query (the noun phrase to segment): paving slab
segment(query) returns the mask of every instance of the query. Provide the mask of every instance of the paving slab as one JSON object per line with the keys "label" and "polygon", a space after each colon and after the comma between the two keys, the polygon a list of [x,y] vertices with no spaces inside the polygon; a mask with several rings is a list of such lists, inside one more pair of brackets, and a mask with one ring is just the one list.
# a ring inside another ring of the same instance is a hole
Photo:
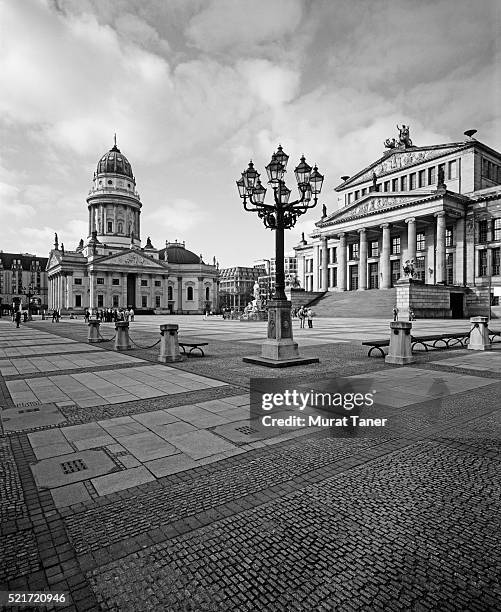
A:
{"label": "paving slab", "polygon": [[91,481],[99,495],[102,496],[130,488],[156,479],[146,467],[142,466],[94,478]]}
{"label": "paving slab", "polygon": [[167,456],[174,454],[178,452],[177,448],[168,442],[163,438],[149,431],[117,438],[115,439],[133,455],[142,462]]}
{"label": "paving slab", "polygon": [[219,415],[194,405],[186,405],[188,406],[177,407],[165,410],[169,413],[184,421],[189,423],[199,428],[206,428],[219,425],[227,422],[227,419]]}
{"label": "paving slab", "polygon": [[235,446],[229,442],[210,432],[203,430],[181,434],[171,440],[174,445],[181,451],[189,456],[193,459],[200,459],[212,455],[224,452],[235,448]]}
{"label": "paving slab", "polygon": [[177,417],[164,410],[158,410],[156,411],[139,413],[133,415],[133,419],[143,424],[147,427],[154,430],[157,425],[163,425],[176,422],[178,419]]}
{"label": "paving slab", "polygon": [[90,501],[91,498],[85,486],[82,482],[75,483],[53,489],[51,489],[51,494],[56,507],[60,508],[79,503]]}
{"label": "paving slab", "polygon": [[5,432],[20,431],[40,427],[60,424],[65,422],[65,418],[54,404],[43,404],[36,407],[38,410],[31,412],[26,412],[26,409],[18,408],[14,408],[4,409],[1,414],[3,426]]}
{"label": "paving slab", "polygon": [[197,466],[199,463],[184,453],[178,453],[178,454],[146,462],[144,465],[158,478],[171,474],[187,470]]}
{"label": "paving slab", "polygon": [[[104,451],[86,450],[83,451],[46,459],[44,459],[33,465],[30,466],[36,483],[39,488],[54,488],[80,481],[111,472],[115,468],[115,464],[107,455]],[[86,468],[65,474],[63,464],[75,465],[75,469],[83,464]]]}
{"label": "paving slab", "polygon": [[176,422],[171,424],[155,426],[155,433],[159,436],[166,440],[170,441],[180,435],[184,434],[188,432],[193,432],[198,430],[194,425],[184,422]]}

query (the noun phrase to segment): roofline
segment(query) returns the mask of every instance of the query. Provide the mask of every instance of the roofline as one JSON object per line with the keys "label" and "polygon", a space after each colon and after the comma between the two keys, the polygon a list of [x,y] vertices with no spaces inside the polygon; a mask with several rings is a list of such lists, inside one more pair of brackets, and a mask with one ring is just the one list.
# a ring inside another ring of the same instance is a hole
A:
{"label": "roofline", "polygon": [[[334,188],[334,191],[339,192],[345,189],[371,168],[384,161],[395,152],[414,152],[445,149],[455,147],[465,150],[472,147],[482,149],[500,158],[501,158],[501,153],[497,151],[477,140],[472,139],[467,141],[448,143],[417,147],[399,148],[391,149],[383,154],[383,156],[379,158],[345,181]],[[427,162],[420,161],[413,164],[409,164],[405,169],[413,167]],[[395,170],[395,173],[400,172],[403,168]],[[441,158],[439,154],[434,160]],[[388,173],[388,176],[393,173]]]}

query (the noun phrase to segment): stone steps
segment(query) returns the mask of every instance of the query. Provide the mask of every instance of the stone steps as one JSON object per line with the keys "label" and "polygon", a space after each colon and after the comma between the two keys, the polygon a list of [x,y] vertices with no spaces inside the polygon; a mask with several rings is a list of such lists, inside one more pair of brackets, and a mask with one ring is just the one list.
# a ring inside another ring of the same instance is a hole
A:
{"label": "stone steps", "polygon": [[320,298],[313,308],[316,316],[335,317],[367,317],[387,319],[392,319],[392,309],[396,302],[396,288],[385,290],[378,290],[380,289],[361,291],[329,292],[324,296]]}

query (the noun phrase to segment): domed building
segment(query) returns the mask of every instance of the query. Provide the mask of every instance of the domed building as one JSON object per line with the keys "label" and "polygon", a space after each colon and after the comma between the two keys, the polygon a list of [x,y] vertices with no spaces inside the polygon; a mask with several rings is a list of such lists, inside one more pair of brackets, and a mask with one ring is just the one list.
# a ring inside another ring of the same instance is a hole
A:
{"label": "domed building", "polygon": [[165,242],[164,248],[156,249],[148,238],[143,248],[141,238],[141,202],[130,162],[121,152],[115,142],[114,146],[99,159],[87,199],[88,213],[88,235],[86,241],[82,238],[75,250],[66,250],[57,236],[47,264],[49,291],[48,299],[49,309],[58,309],[65,313],[81,313],[87,308],[120,308],[131,307],[137,312],[176,313],[180,314],[201,313],[207,309],[216,310],[218,306],[218,266],[214,258],[212,265],[204,263],[202,256],[187,249],[184,242]]}

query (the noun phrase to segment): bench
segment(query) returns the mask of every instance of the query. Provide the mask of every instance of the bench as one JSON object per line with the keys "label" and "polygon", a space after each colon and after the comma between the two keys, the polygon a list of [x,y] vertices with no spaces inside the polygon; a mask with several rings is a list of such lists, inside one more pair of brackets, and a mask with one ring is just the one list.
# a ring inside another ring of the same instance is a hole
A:
{"label": "bench", "polygon": [[380,339],[378,340],[366,341],[362,342],[362,345],[371,347],[368,352],[368,356],[369,358],[374,350],[379,350],[382,357],[385,357],[385,353],[381,347],[389,346],[391,340],[387,339]]}
{"label": "bench", "polygon": [[[182,341],[184,342],[179,342],[179,346],[183,349],[183,354],[188,356],[192,354],[196,350],[200,351],[200,356],[202,357],[206,356],[201,346],[208,346],[208,342],[186,342]],[[190,347],[189,353],[186,353],[186,347]]]}

